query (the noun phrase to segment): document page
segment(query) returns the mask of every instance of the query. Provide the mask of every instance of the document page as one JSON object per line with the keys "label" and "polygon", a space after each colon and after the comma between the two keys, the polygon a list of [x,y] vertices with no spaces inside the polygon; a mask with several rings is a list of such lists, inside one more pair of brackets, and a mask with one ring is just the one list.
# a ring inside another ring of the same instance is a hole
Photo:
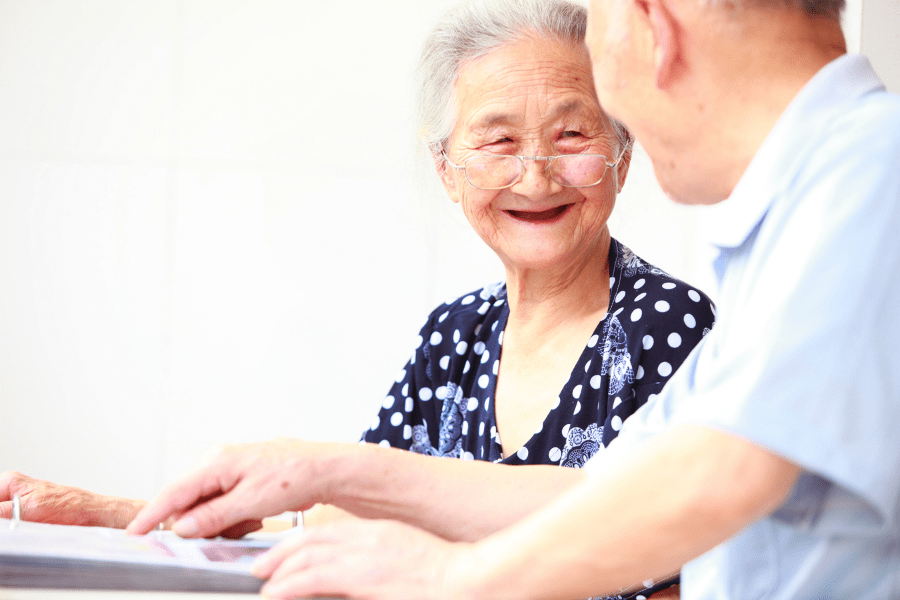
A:
{"label": "document page", "polygon": [[153,532],[144,536],[126,536],[124,531],[104,528],[53,525],[18,521],[13,528],[11,520],[0,519],[0,575],[6,587],[68,587],[72,588],[221,591],[256,591],[261,583],[250,575],[250,567],[254,559],[273,545],[275,540],[182,539],[167,531]]}

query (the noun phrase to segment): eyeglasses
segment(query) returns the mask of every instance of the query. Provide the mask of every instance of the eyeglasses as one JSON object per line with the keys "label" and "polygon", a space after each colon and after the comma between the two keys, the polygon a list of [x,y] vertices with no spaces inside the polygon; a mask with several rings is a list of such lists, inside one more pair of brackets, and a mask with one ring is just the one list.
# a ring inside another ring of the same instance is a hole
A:
{"label": "eyeglasses", "polygon": [[468,183],[477,189],[493,190],[511,187],[521,180],[525,172],[525,160],[542,161],[547,163],[544,172],[548,174],[553,181],[565,187],[580,188],[598,185],[603,179],[608,168],[616,167],[624,154],[624,149],[613,163],[606,156],[597,154],[572,154],[553,156],[483,155],[471,157],[465,160],[461,166],[451,162],[444,151],[442,155],[447,164],[457,170],[462,170]]}

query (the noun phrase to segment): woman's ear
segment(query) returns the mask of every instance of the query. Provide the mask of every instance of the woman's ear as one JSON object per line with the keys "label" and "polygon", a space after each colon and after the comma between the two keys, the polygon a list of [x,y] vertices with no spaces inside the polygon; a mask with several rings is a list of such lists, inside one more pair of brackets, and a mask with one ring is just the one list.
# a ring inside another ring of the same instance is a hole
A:
{"label": "woman's ear", "polygon": [[436,150],[432,150],[432,158],[434,162],[437,173],[450,199],[455,203],[459,203],[458,194],[457,180],[453,175],[453,170],[449,167],[442,151]]}
{"label": "woman's ear", "polygon": [[622,190],[629,171],[633,148],[633,142],[629,141],[628,146],[615,169],[616,179],[617,193],[621,193]]}

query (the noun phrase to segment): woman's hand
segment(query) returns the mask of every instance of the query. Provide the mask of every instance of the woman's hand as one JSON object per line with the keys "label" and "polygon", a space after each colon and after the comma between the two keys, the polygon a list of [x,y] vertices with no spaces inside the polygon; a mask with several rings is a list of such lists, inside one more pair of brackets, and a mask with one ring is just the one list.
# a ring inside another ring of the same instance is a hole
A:
{"label": "woman's hand", "polygon": [[22,520],[66,525],[97,526],[116,528],[124,528],[145,504],[143,501],[102,495],[78,488],[35,479],[14,471],[0,473],[0,518],[12,518],[12,497],[19,494]]}
{"label": "woman's hand", "polygon": [[[462,586],[468,583],[466,577],[453,578],[448,574],[465,558],[467,544],[451,543],[417,528],[393,521],[347,520],[311,528],[295,538],[283,542],[259,558],[253,566],[253,574],[268,581],[260,592],[268,598],[285,598],[327,596],[349,597],[370,600],[395,600],[399,598],[416,598],[424,600],[460,600],[466,597]],[[471,569],[459,570],[471,573]]]}
{"label": "woman's hand", "polygon": [[303,442],[296,440],[281,439],[268,442],[224,447],[207,456],[196,469],[168,486],[134,518],[127,528],[129,534],[144,534],[171,517],[174,521],[172,529],[183,537],[207,537],[220,534],[235,535],[255,529],[260,519],[290,510],[304,510],[319,502],[327,502],[327,490],[319,459],[333,452],[339,445]]}

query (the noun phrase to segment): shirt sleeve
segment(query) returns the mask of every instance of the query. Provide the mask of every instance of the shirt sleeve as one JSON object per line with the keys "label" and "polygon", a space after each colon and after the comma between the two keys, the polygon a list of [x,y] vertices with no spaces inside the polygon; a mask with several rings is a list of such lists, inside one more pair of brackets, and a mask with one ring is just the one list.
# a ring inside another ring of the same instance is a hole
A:
{"label": "shirt sleeve", "polygon": [[[788,201],[776,202],[748,241],[731,251],[720,297],[719,321],[687,371],[677,373],[664,393],[667,400],[645,423],[694,423],[717,428],[749,440],[801,466],[805,471],[796,491],[776,515],[790,521],[828,529],[837,535],[863,530],[878,531],[890,526],[900,499],[900,438],[895,431],[900,418],[900,277],[900,244],[896,241],[900,225],[900,139],[851,130],[830,132],[817,155],[829,158],[806,166],[785,193]],[[855,135],[866,141],[859,148],[846,143]],[[828,523],[821,522],[822,515],[838,515]]]}

